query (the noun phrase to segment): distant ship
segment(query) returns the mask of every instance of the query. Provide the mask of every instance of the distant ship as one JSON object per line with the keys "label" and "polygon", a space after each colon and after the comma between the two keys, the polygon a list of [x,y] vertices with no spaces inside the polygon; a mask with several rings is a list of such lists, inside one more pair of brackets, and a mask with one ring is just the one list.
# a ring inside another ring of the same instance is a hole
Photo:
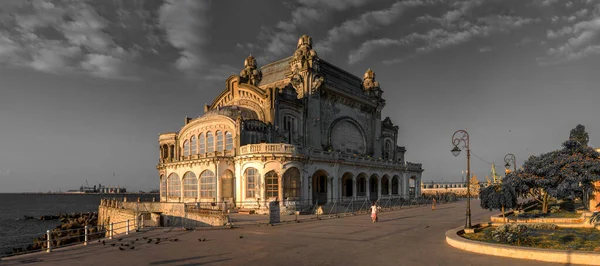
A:
{"label": "distant ship", "polygon": [[[99,183],[98,185],[91,186],[90,187],[88,182],[86,179],[86,185],[84,186],[85,185],[80,186],[79,190],[69,190],[65,193],[70,194],[118,194],[127,193],[127,189],[119,186],[115,187],[109,186],[103,186],[103,185]],[[113,172],[113,176],[115,175]]]}

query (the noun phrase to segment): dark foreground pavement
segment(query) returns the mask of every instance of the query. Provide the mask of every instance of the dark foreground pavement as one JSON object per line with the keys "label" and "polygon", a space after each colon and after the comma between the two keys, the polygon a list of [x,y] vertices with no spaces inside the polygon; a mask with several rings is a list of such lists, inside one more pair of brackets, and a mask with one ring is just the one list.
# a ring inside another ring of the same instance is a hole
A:
{"label": "dark foreground pavement", "polygon": [[[0,265],[180,265],[361,265],[487,265],[562,265],[552,263],[487,256],[463,251],[453,248],[446,244],[444,235],[447,230],[464,225],[465,201],[440,206],[434,211],[427,207],[398,210],[381,213],[379,223],[372,224],[369,215],[355,216],[272,226],[247,226],[242,228],[215,230],[192,231],[156,229],[148,232],[132,234],[120,242],[116,239],[107,241],[106,247],[95,241],[87,246],[79,246],[56,250],[51,253],[39,253],[16,257],[5,258]],[[478,201],[473,200],[473,222],[489,221],[490,212],[480,209]],[[117,246],[126,241],[136,240],[135,249],[118,250]],[[143,237],[156,238],[170,238],[157,244],[144,242]],[[206,241],[197,241],[205,237]],[[110,247],[109,243],[118,243]],[[170,241],[175,238],[179,241]]]}

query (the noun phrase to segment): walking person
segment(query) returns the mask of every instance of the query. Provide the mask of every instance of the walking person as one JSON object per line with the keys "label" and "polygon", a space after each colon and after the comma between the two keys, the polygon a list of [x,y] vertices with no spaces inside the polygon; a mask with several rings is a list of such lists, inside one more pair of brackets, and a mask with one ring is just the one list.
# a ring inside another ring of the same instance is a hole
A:
{"label": "walking person", "polygon": [[375,202],[373,202],[371,208],[371,214],[372,222],[374,223],[378,221],[377,212],[378,214],[378,207]]}
{"label": "walking person", "polygon": [[431,206],[432,210],[435,210],[436,206],[435,208],[437,202],[435,197],[434,199],[433,197],[432,204],[432,208]]}

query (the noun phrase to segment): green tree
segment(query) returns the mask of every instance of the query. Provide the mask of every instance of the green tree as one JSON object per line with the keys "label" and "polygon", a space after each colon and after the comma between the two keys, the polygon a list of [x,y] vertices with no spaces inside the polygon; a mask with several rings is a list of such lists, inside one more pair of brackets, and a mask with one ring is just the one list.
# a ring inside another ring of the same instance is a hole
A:
{"label": "green tree", "polygon": [[594,188],[593,183],[595,181],[600,180],[600,154],[589,147],[575,140],[571,139],[563,143],[563,148],[558,150],[536,156],[532,156],[524,163],[523,168],[508,174],[504,181],[514,188],[516,192],[520,197],[525,198],[532,196],[542,204],[542,213],[548,213],[548,203],[551,198],[563,199],[573,197],[581,197],[583,192],[588,193],[592,192]]}
{"label": "green tree", "polygon": [[484,209],[494,210],[494,209],[502,211],[503,218],[505,218],[505,208],[509,208],[511,209],[517,207],[517,194],[514,188],[509,185],[505,183],[495,183],[491,185],[484,188],[481,188],[479,193],[480,197],[480,206]]}
{"label": "green tree", "polygon": [[577,141],[582,144],[582,145],[587,146],[589,141],[589,136],[587,132],[585,130],[585,126],[580,124],[577,125],[577,126],[570,131],[570,135],[569,139]]}

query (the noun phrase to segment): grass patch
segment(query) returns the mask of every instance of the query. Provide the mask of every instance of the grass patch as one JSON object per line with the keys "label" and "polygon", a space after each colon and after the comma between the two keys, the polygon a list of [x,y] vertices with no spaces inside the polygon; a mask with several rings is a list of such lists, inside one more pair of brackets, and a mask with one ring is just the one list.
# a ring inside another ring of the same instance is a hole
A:
{"label": "grass patch", "polygon": [[[548,249],[565,250],[594,251],[600,251],[600,230],[589,228],[571,228],[549,229],[538,229],[528,228],[529,235],[528,240],[520,246]],[[462,237],[472,240],[500,244],[506,244],[494,241],[491,236],[492,231],[496,229],[496,227],[487,227],[479,232],[472,234],[463,234]]]}

